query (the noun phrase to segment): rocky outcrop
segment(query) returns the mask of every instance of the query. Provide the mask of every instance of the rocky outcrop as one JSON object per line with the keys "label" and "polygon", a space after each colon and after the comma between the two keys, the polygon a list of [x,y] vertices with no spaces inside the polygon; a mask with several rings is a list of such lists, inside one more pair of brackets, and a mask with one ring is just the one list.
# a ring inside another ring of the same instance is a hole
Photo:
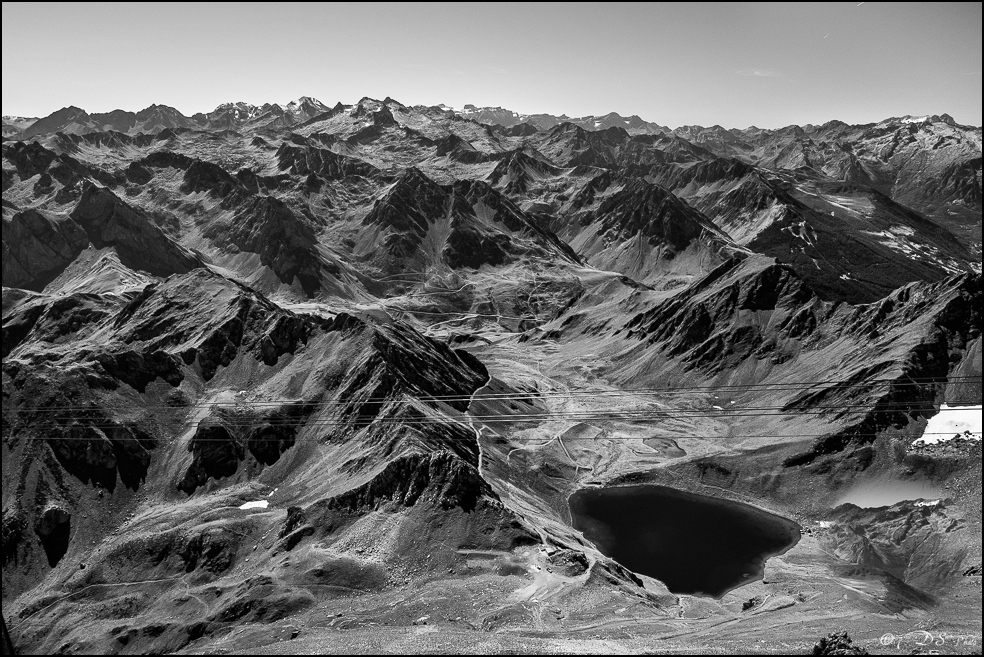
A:
{"label": "rocky outcrop", "polygon": [[[3,144],[3,157],[12,164],[21,180],[26,180],[35,176],[40,176],[34,187],[34,194],[39,195],[47,194],[54,190],[55,180],[62,187],[54,197],[55,202],[60,205],[67,203],[77,198],[84,181],[93,180],[105,186],[116,186],[125,182],[125,177],[116,172],[108,172],[98,165],[84,163],[65,153],[58,153],[43,146],[37,142],[16,142]],[[5,191],[9,185],[9,181],[4,183]]]}
{"label": "rocky outcrop", "polygon": [[254,411],[245,407],[241,409],[221,409],[218,414],[201,421],[187,446],[187,450],[193,454],[193,461],[176,487],[190,496],[210,479],[217,480],[234,476],[248,456],[252,456],[251,465],[256,469],[275,464],[284,452],[293,447],[297,433],[314,410],[314,404],[296,403],[277,408]]}
{"label": "rocky outcrop", "polygon": [[86,337],[105,319],[111,316],[118,308],[118,301],[101,295],[85,293],[77,293],[54,297],[46,295],[31,295],[15,289],[4,289],[3,356],[7,356],[25,340],[54,345],[72,338],[77,339]]}
{"label": "rocky outcrop", "polygon": [[382,472],[360,487],[327,500],[326,509],[341,510],[353,513],[365,513],[376,508],[384,501],[404,506],[413,506],[422,500],[446,509],[459,507],[465,511],[474,511],[480,496],[495,496],[489,486],[478,474],[477,470],[449,452],[435,452],[428,455],[413,454],[391,461]]}
{"label": "rocky outcrop", "polygon": [[245,449],[231,434],[228,428],[218,421],[212,420],[200,423],[187,448],[194,456],[192,464],[177,485],[178,489],[190,495],[210,478],[216,480],[234,475],[245,456]]}
{"label": "rocky outcrop", "polygon": [[67,551],[71,534],[71,514],[63,508],[53,506],[46,509],[37,519],[34,530],[43,547],[50,567],[55,567]]}
{"label": "rocky outcrop", "polygon": [[138,185],[143,185],[150,181],[153,177],[153,171],[137,162],[131,162],[125,171],[124,174],[129,182]]}
{"label": "rocky outcrop", "polygon": [[104,386],[103,381],[114,381],[98,370],[98,364],[83,362],[73,363],[69,371],[60,363],[50,364],[41,359],[30,362],[26,353],[20,362],[7,360],[4,365],[5,397],[11,405],[4,410],[4,425],[17,439],[5,443],[11,457],[32,455],[11,485],[17,487],[26,486],[30,468],[39,467],[48,472],[41,479],[52,478],[54,487],[61,492],[55,499],[72,499],[61,473],[66,473],[82,484],[95,486],[112,493],[119,483],[134,491],[145,483],[153,451],[158,445],[157,438],[130,417],[126,419],[117,419],[118,412],[106,406],[93,390],[113,389],[114,385]]}
{"label": "rocky outcrop", "polygon": [[184,377],[181,367],[181,362],[178,357],[160,350],[155,351],[141,352],[126,349],[114,352],[98,351],[92,357],[107,375],[132,387],[143,394],[147,385],[159,378],[174,386],[179,385]]}
{"label": "rocky outcrop", "polygon": [[139,429],[124,426],[99,417],[97,411],[93,411],[96,416],[87,421],[54,427],[49,431],[50,445],[55,456],[68,473],[84,483],[90,483],[113,492],[118,481],[134,491],[145,481],[151,458],[151,450],[157,446],[157,441]]}
{"label": "rocky outcrop", "polygon": [[181,189],[184,193],[207,192],[215,196],[224,198],[242,187],[237,180],[222,167],[211,162],[195,159],[188,166],[185,170]]}
{"label": "rocky outcrop", "polygon": [[173,168],[183,170],[188,169],[194,161],[194,159],[186,155],[166,150],[156,151],[137,161],[136,163],[144,167],[157,168]]}
{"label": "rocky outcrop", "polygon": [[36,142],[17,142],[9,145],[4,143],[3,153],[4,158],[13,165],[18,176],[23,180],[46,172],[53,162],[59,159],[57,153],[48,149]]}
{"label": "rocky outcrop", "polygon": [[812,655],[866,655],[870,653],[863,647],[855,644],[846,631],[833,632],[822,638],[814,645]]}
{"label": "rocky outcrop", "polygon": [[277,157],[280,169],[295,175],[305,175],[316,174],[325,180],[337,180],[353,176],[371,177],[378,173],[378,169],[374,166],[358,159],[335,153],[329,150],[310,146],[299,147],[284,142],[277,151]]}

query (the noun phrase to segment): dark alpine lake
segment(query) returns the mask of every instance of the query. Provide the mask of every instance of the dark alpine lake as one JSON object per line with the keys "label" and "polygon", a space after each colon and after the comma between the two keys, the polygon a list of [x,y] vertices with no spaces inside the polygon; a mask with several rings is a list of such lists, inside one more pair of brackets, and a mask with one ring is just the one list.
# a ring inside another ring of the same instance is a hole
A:
{"label": "dark alpine lake", "polygon": [[569,499],[573,526],[579,530],[605,554],[631,570],[661,580],[674,593],[720,597],[730,590],[762,576],[765,562],[769,557],[782,553],[797,543],[800,537],[799,525],[792,521],[741,503],[694,494],[656,485],[577,490]]}

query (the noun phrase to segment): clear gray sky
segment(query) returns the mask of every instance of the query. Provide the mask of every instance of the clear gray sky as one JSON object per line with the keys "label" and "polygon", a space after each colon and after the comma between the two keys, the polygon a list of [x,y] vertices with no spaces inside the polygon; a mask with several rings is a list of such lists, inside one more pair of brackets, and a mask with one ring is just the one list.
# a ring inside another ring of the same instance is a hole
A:
{"label": "clear gray sky", "polygon": [[138,110],[154,103],[170,105],[189,115],[229,101],[284,103],[306,94],[330,104],[390,96],[406,104],[497,105],[525,113],[542,112],[578,116],[615,111],[673,127],[687,124],[774,127],[839,120],[863,124],[892,116],[950,113],[960,124],[982,124],[982,3],[839,3],[505,4],[181,3],[61,4],[4,2],[2,6],[2,114],[40,117],[71,104],[95,113],[117,109]]}

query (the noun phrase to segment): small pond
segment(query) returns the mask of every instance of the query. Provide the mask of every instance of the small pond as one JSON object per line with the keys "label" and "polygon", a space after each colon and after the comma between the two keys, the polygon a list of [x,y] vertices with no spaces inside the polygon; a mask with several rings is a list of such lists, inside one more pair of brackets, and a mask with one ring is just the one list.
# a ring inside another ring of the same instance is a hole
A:
{"label": "small pond", "polygon": [[797,543],[800,537],[799,525],[792,521],[745,504],[681,491],[658,485],[634,486],[579,490],[569,498],[573,526],[579,530],[605,554],[630,570],[663,581],[672,593],[720,597],[732,589],[761,577],[767,558],[783,553]]}

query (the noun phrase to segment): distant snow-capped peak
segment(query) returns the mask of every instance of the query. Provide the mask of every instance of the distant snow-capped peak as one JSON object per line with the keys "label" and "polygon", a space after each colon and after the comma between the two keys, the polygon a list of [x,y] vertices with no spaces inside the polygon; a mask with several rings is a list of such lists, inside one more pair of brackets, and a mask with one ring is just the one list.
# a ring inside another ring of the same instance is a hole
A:
{"label": "distant snow-capped peak", "polygon": [[284,111],[292,116],[297,117],[303,120],[328,111],[331,108],[315,98],[307,96],[303,96],[298,99],[290,102],[283,106]]}
{"label": "distant snow-capped peak", "polygon": [[214,115],[222,113],[230,114],[238,121],[245,121],[253,118],[262,113],[262,109],[255,105],[244,102],[232,102],[220,104],[212,113]]}

